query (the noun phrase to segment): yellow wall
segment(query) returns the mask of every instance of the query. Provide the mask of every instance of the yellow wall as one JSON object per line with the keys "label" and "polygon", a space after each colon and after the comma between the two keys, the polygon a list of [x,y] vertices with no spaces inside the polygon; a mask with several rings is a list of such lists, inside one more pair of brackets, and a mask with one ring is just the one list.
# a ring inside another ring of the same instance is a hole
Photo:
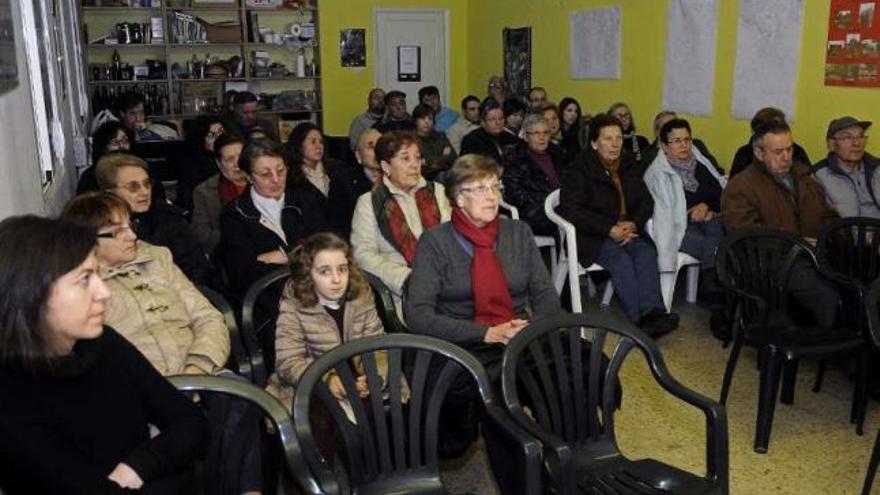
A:
{"label": "yellow wall", "polygon": [[[533,26],[533,84],[547,87],[551,98],[557,101],[564,96],[573,96],[580,101],[585,111],[592,113],[603,111],[614,101],[625,100],[630,104],[640,133],[651,137],[651,121],[661,107],[666,33],[666,0],[471,0],[468,23],[472,49],[468,50],[471,88],[483,94],[488,76],[502,71],[502,51],[501,32],[504,27]],[[829,119],[851,113],[859,118],[880,120],[880,89],[824,87],[824,58],[830,0],[809,0],[805,5],[802,50],[793,126],[796,139],[816,162],[826,153],[824,135]],[[728,167],[737,148],[746,141],[749,131],[748,122],[731,118],[731,106],[739,0],[720,0],[713,110],[711,116],[689,118],[697,135],[707,143],[722,165]],[[608,81],[573,80],[569,78],[569,15],[572,11],[617,4],[622,7],[622,59],[620,80]],[[868,144],[874,155],[880,150],[880,135]]]}
{"label": "yellow wall", "polygon": [[[456,107],[467,87],[468,79],[467,53],[469,53],[467,28],[468,0],[436,0],[432,1],[416,0],[319,0],[319,6],[323,104],[324,108],[323,125],[326,133],[332,135],[347,135],[350,122],[354,116],[365,111],[368,91],[374,86],[374,36],[373,11],[374,7],[443,8],[449,10],[450,42],[450,94],[454,103],[448,106]],[[345,28],[365,28],[367,45],[367,68],[343,68],[340,63],[340,30]]]}

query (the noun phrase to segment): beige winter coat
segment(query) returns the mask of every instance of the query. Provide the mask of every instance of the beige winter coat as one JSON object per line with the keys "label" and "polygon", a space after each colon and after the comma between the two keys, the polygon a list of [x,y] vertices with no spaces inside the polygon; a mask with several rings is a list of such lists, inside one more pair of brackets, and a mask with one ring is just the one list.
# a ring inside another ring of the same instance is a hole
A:
{"label": "beige winter coat", "polygon": [[222,316],[198,290],[174,263],[169,249],[139,241],[137,259],[116,268],[100,267],[100,275],[112,294],[106,304],[105,322],[132,343],[163,376],[182,373],[186,365],[194,365],[206,373],[218,372],[226,363],[230,350],[229,333]]}

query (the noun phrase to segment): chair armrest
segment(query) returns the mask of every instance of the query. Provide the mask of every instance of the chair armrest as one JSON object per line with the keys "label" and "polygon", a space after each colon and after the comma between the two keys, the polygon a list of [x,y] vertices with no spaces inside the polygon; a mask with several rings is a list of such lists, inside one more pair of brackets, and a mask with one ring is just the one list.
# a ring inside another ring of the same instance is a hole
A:
{"label": "chair armrest", "polygon": [[[542,448],[543,465],[548,474],[550,480],[556,480],[569,486],[556,491],[563,493],[576,493],[575,486],[576,480],[574,458],[574,454],[570,446],[560,439],[538,427],[523,411],[520,407],[508,410],[513,422],[528,435],[538,440]],[[551,487],[544,487],[544,493],[552,493]]]}
{"label": "chair armrest", "polygon": [[829,268],[823,263],[818,263],[818,270],[823,277],[847,288],[863,293],[866,289],[863,284],[854,277],[845,276]]}
{"label": "chair armrest", "polygon": [[544,492],[541,485],[542,476],[541,472],[542,450],[540,442],[512,419],[495,403],[484,404],[486,412],[484,425],[487,429],[491,429],[495,434],[495,438],[502,443],[505,451],[515,453],[517,460],[516,469],[523,469],[516,474],[518,485],[522,489],[519,493],[530,495],[538,495]]}

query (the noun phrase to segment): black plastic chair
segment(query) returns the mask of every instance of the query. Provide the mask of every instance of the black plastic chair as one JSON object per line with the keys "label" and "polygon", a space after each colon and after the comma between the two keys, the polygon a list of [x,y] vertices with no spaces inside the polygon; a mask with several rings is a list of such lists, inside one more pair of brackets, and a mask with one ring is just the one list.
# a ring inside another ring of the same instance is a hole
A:
{"label": "black plastic chair", "polygon": [[234,362],[234,368],[237,374],[253,382],[253,369],[250,356],[245,347],[240,333],[233,309],[225,297],[218,292],[208,287],[199,285],[198,289],[224,317],[224,321],[229,331],[232,358]]}
{"label": "black plastic chair", "polygon": [[[502,382],[505,402],[514,419],[543,444],[545,474],[552,485],[547,492],[565,494],[728,494],[728,433],[726,413],[723,406],[683,386],[670,375],[657,345],[643,332],[627,322],[606,313],[563,314],[535,321],[510,341],[504,354]],[[634,348],[641,351],[658,383],[673,396],[701,410],[706,416],[707,474],[703,476],[692,474],[652,459],[629,460],[620,452],[616,439],[614,416],[620,392],[618,374],[625,359]],[[607,360],[604,351],[607,345],[609,351]]]}
{"label": "black plastic chair", "polygon": [[[443,486],[438,465],[439,423],[442,402],[455,378],[464,373],[472,377],[478,388],[485,411],[483,423],[500,437],[501,446],[516,459],[515,463],[503,467],[520,481],[517,492],[529,494],[540,494],[540,446],[513,423],[496,402],[486,370],[471,353],[449,342],[423,335],[398,334],[356,339],[336,348],[316,360],[304,373],[299,383],[293,405],[294,424],[306,461],[319,481],[321,489],[330,494],[338,493],[338,483],[326,460],[317,448],[310,422],[310,411],[316,398],[332,418],[333,424],[342,441],[342,451],[353,492],[363,494],[435,494],[448,493]],[[331,394],[323,379],[328,372],[335,371],[344,385],[348,397],[357,397],[355,376],[350,363],[355,360],[361,361],[370,390],[379,390],[388,383],[384,394],[370,394],[367,399],[349,401],[356,423],[348,419],[339,402]],[[387,358],[387,383],[381,377],[375,354],[385,350]],[[405,405],[401,379],[405,376],[411,396]],[[404,362],[412,362],[412,368],[404,366]]]}
{"label": "black plastic chair", "polygon": [[[872,342],[876,349],[880,349],[880,280],[876,280],[870,287],[864,299],[867,319],[867,325]],[[874,479],[880,465],[880,431],[878,434],[869,463],[863,488],[862,495],[870,495],[871,489],[874,483]]]}
{"label": "black plastic chair", "polygon": [[408,333],[408,329],[398,316],[394,302],[392,292],[388,286],[378,277],[362,270],[361,272],[364,278],[372,288],[378,313],[384,327],[385,333]]}
{"label": "black plastic chair", "polygon": [[280,450],[283,454],[285,469],[303,492],[309,494],[323,494],[303,460],[301,451],[292,424],[291,419],[284,406],[276,399],[263,390],[251,384],[235,379],[209,375],[176,375],[167,378],[180,392],[206,394],[221,394],[247,401],[260,409],[273,425],[280,444]]}
{"label": "black plastic chair", "polygon": [[254,383],[259,386],[265,386],[269,375],[274,371],[275,357],[275,327],[278,311],[278,304],[280,300],[265,306],[272,306],[263,308],[263,314],[259,314],[258,308],[260,298],[266,290],[278,284],[283,284],[291,274],[289,266],[282,266],[255,281],[244,296],[242,304],[242,330],[243,340],[251,357],[253,369]]}
{"label": "black plastic chair", "polygon": [[[733,342],[722,383],[720,402],[725,405],[729,393],[731,381],[741,349],[745,345],[759,350],[760,385],[754,449],[758,454],[767,452],[783,366],[798,362],[802,357],[824,358],[849,354],[858,356],[860,372],[854,392],[850,421],[857,425],[857,433],[862,434],[867,398],[866,389],[867,351],[864,340],[855,332],[844,328],[828,330],[800,325],[793,322],[787,310],[789,294],[788,283],[795,263],[805,263],[814,268],[818,265],[812,248],[799,236],[773,229],[750,229],[731,234],[723,240],[716,254],[716,268],[719,282],[735,299]],[[793,379],[789,385],[792,389],[785,394],[793,394]]]}

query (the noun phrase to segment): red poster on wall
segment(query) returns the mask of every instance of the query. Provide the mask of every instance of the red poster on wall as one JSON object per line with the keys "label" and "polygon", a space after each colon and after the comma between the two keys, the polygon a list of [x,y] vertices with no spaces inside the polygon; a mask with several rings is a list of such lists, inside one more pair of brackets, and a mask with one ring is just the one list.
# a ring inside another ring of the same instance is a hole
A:
{"label": "red poster on wall", "polygon": [[825,85],[873,87],[880,86],[878,71],[880,65],[880,13],[877,1],[853,0],[831,0],[826,58]]}

